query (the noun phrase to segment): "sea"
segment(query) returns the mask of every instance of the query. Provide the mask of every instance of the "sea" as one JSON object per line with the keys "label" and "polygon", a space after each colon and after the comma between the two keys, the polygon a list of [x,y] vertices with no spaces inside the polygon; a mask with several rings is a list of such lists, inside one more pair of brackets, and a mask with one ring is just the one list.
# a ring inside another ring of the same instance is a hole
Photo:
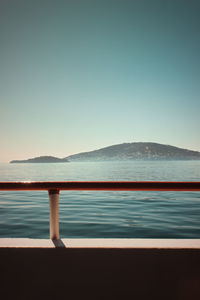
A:
{"label": "sea", "polygon": [[[200,238],[200,192],[129,191],[60,191],[60,238]],[[200,161],[114,161],[110,162],[84,162],[29,164],[18,164],[0,163],[0,181],[127,181],[200,181]],[[48,193],[44,191],[0,191],[0,237],[31,238],[49,238],[49,206]]]}

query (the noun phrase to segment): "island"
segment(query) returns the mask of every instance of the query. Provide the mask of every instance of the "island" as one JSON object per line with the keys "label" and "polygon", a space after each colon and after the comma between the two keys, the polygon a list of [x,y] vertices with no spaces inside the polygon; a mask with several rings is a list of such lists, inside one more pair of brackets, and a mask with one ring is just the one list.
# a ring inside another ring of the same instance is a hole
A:
{"label": "island", "polygon": [[181,148],[169,145],[162,144],[150,142],[135,142],[131,143],[126,143],[114,145],[88,152],[84,152],[72,155],[65,157],[70,161],[108,161],[131,160],[200,160],[200,152]]}
{"label": "island", "polygon": [[64,158],[59,158],[51,156],[41,156],[24,160],[13,160],[9,163],[63,163],[80,161],[80,162],[113,161],[136,160],[200,160],[200,152],[181,148],[169,145],[161,144],[150,142],[134,142],[132,143],[126,143],[114,145],[87,152],[84,152],[68,156]]}
{"label": "island", "polygon": [[9,162],[12,163],[65,163],[70,161],[67,158],[63,158],[63,159],[51,156],[40,156],[38,157],[32,158],[24,160],[13,160]]}

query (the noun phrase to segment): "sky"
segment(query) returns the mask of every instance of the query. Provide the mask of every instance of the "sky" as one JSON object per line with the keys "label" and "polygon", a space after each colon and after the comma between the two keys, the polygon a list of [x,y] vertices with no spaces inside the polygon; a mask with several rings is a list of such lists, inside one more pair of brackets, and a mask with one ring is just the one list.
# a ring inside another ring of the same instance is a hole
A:
{"label": "sky", "polygon": [[200,151],[200,16],[200,1],[168,0],[107,1],[83,0],[70,1],[20,0],[0,0],[0,135],[1,139],[0,162],[7,162],[14,159],[24,159],[44,155],[63,157],[80,152],[93,150],[115,144],[127,142],[155,142]]}

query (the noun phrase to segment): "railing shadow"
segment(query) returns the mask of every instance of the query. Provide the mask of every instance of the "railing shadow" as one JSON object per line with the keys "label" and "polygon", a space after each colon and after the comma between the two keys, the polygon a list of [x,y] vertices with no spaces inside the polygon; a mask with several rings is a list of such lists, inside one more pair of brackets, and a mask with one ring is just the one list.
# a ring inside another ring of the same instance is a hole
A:
{"label": "railing shadow", "polygon": [[53,239],[52,241],[56,249],[57,248],[66,248],[66,247],[62,240],[60,239]]}

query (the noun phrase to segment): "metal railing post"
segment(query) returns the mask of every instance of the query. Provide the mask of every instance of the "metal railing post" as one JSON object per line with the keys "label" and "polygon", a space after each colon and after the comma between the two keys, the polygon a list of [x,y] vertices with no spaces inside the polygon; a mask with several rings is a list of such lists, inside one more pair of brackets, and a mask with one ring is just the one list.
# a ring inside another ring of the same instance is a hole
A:
{"label": "metal railing post", "polygon": [[50,212],[49,217],[50,239],[54,240],[59,239],[59,190],[50,190],[48,191],[49,197],[49,204]]}

